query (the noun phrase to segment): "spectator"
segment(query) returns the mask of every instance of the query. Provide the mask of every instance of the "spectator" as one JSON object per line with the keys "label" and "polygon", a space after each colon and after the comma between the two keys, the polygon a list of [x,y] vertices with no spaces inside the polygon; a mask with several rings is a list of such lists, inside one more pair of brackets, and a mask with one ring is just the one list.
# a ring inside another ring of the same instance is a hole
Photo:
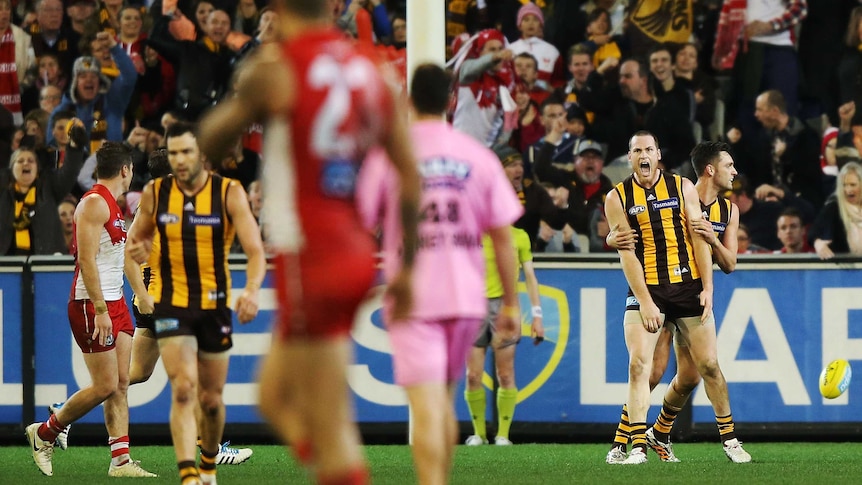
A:
{"label": "spectator", "polygon": [[456,60],[456,105],[452,120],[455,128],[472,136],[488,147],[506,144],[514,127],[515,119],[507,120],[504,116],[516,117],[516,107],[510,95],[515,83],[514,67],[512,63],[513,53],[504,46],[505,39],[499,31],[492,29],[487,29],[478,33],[472,43],[462,48],[455,59],[465,58],[461,64]]}
{"label": "spectator", "polygon": [[522,53],[529,53],[537,60],[538,78],[549,86],[558,87],[564,85],[564,78],[562,60],[560,53],[552,44],[542,39],[542,33],[544,26],[544,17],[541,10],[536,4],[527,2],[519,9],[517,15],[517,27],[521,34],[520,38],[509,46],[515,56]]}
{"label": "spectator", "polygon": [[768,90],[757,97],[755,116],[765,129],[755,134],[742,132],[729,137],[735,152],[741,154],[739,171],[747,175],[753,186],[758,187],[767,184],[802,197],[816,207],[820,207],[823,201],[820,162],[819,164],[820,138],[818,134],[796,117],[791,116],[788,112],[783,95],[777,90]]}
{"label": "spectator", "polygon": [[4,67],[0,73],[0,99],[3,105],[13,116],[14,123],[17,125],[21,123],[23,118],[22,103],[22,87],[27,71],[31,68],[35,61],[33,54],[30,36],[19,27],[11,23],[12,11],[11,0],[0,0],[0,62]]}
{"label": "spectator", "polygon": [[733,180],[733,190],[728,198],[739,208],[740,228],[744,223],[748,229],[751,244],[773,251],[780,249],[781,245],[775,230],[778,218],[784,208],[780,202],[756,199],[745,175],[741,174]]}
{"label": "spectator", "polygon": [[[538,176],[544,181],[549,182],[556,187],[563,187],[567,190],[565,222],[569,225],[579,234],[587,235],[588,238],[593,236],[590,224],[595,211],[601,210],[604,200],[604,196],[613,188],[613,184],[602,172],[604,161],[604,151],[600,144],[594,140],[580,139],[575,143],[573,151],[576,155],[573,171],[560,170],[549,163],[548,155],[550,151],[545,149],[540,152],[535,170]],[[552,132],[555,137],[559,131],[558,127]]]}
{"label": "spectator", "polygon": [[62,91],[56,85],[46,85],[41,90],[39,96],[39,108],[48,113],[51,113],[61,103],[63,95]]}
{"label": "spectator", "polygon": [[[68,74],[62,70],[59,63],[59,59],[56,54],[48,52],[42,55],[36,62],[35,68],[29,72],[24,81],[22,95],[22,104],[23,112],[27,112],[38,107],[42,107],[41,91],[48,86],[55,87],[60,92],[60,96],[55,99],[49,99],[54,103],[54,107],[60,103],[63,91],[68,88]],[[56,93],[53,89],[49,93]],[[53,109],[47,110],[50,113]]]}
{"label": "spectator", "polygon": [[656,97],[650,87],[649,78],[649,70],[645,62],[639,59],[628,59],[621,64],[619,86],[607,91],[608,107],[606,111],[597,114],[593,127],[596,138],[600,140],[606,140],[608,144],[607,158],[611,160],[627,154],[630,135],[640,130],[646,130],[655,134],[662,146],[660,164],[669,169],[675,169],[688,160],[688,155],[695,144],[694,136],[689,120],[689,107],[676,102],[676,98],[668,96]]}
{"label": "spectator", "polygon": [[695,106],[693,96],[690,90],[686,88],[684,84],[677,82],[673,72],[673,58],[672,53],[668,44],[667,43],[657,44],[650,49],[649,59],[650,71],[655,81],[655,93],[658,98],[667,97],[672,97],[674,105],[679,107],[680,110],[685,110],[689,124],[694,121],[694,110]]}
{"label": "spectator", "polygon": [[612,27],[609,12],[602,8],[595,8],[588,15],[587,20],[586,41],[580,44],[584,46],[591,55],[593,64],[597,69],[608,59],[614,58],[618,64],[623,55],[618,44],[612,35]]}
{"label": "spectator", "polygon": [[66,15],[69,22],[69,27],[79,35],[83,35],[96,10],[96,0],[69,0],[66,4]]}
{"label": "spectator", "polygon": [[[678,83],[693,93],[695,104],[695,119],[701,126],[705,132],[712,124],[715,118],[717,100],[715,79],[699,68],[698,61],[698,49],[696,44],[690,42],[685,44],[677,50],[673,67],[673,74]],[[720,133],[723,133],[723,127],[720,127]]]}
{"label": "spectator", "polygon": [[530,238],[532,250],[537,250],[537,236],[539,232],[540,221],[544,221],[554,229],[563,229],[563,214],[555,205],[553,200],[546,190],[538,184],[524,184],[524,172],[522,155],[508,146],[498,146],[493,149],[503,165],[505,172],[524,207],[524,213],[519,220],[515,222],[514,226],[524,230]]}
{"label": "spectator", "polygon": [[547,83],[539,78],[539,74],[537,70],[537,60],[531,53],[523,52],[514,56],[514,67],[516,75],[520,81],[526,84],[529,95],[536,105],[541,106],[550,94]]}
{"label": "spectator", "polygon": [[[560,252],[571,253],[580,252],[581,248],[577,245],[577,233],[567,222],[560,231],[552,228],[545,221],[540,221],[540,226],[538,236],[536,240],[536,252],[543,252],[547,253]],[[563,187],[556,187],[552,184],[548,182],[539,183],[548,193],[551,197],[556,207],[561,210],[568,210],[568,190]]]}
{"label": "spectator", "polygon": [[524,155],[524,165],[525,178],[534,178],[534,172],[539,153],[545,145],[549,145],[551,163],[570,172],[573,168],[574,157],[573,149],[576,139],[564,129],[556,136],[548,137],[559,122],[559,127],[564,128],[567,113],[560,98],[550,97],[541,105],[541,118],[544,130],[544,136],[528,148]]}
{"label": "spectator", "polygon": [[119,15],[119,30],[117,36],[117,40],[120,46],[129,56],[134,64],[139,75],[143,75],[145,69],[143,57],[143,47],[146,36],[143,32],[143,18],[140,9],[132,6],[126,6],[121,9]]}
{"label": "spectator", "polygon": [[766,252],[766,249],[755,244],[751,243],[750,233],[747,226],[741,223],[740,222],[737,233],[737,241],[738,243],[737,254],[750,254]]}
{"label": "spectator", "polygon": [[77,199],[72,196],[68,196],[60,202],[57,208],[65,244],[63,254],[71,254],[71,247],[73,232],[74,213],[77,205]]}
{"label": "spectator", "polygon": [[255,0],[238,0],[236,10],[234,17],[233,30],[244,34],[251,37],[255,35],[261,14],[261,10],[259,10]]}
{"label": "spectator", "polygon": [[260,161],[258,154],[251,150],[243,148],[241,139],[238,139],[234,146],[229,152],[226,158],[220,161],[215,168],[215,171],[223,176],[238,180],[243,186],[247,191],[250,184],[258,177],[258,169]]}
{"label": "spectator", "polygon": [[817,217],[811,231],[810,237],[817,255],[822,259],[831,259],[837,254],[843,254],[862,255],[862,165],[855,162],[849,162],[843,166],[839,172],[835,196],[826,203]]}
{"label": "spectator", "polygon": [[[596,70],[593,66],[590,54],[583,45],[575,45],[569,51],[569,60],[568,69],[573,78],[562,89],[562,94],[567,108],[573,104],[579,105],[585,112],[587,119],[590,123],[595,119],[595,112],[604,110],[603,90],[605,82],[604,75],[612,69],[618,66],[619,61],[613,58],[606,61]],[[561,93],[558,88],[557,93]]]}
{"label": "spectator", "polygon": [[782,248],[774,252],[778,254],[814,253],[814,249],[809,245],[806,235],[806,229],[802,219],[802,214],[796,209],[792,207],[787,207],[780,215],[777,221],[777,235],[782,244]]}
{"label": "spectator", "polygon": [[35,153],[29,148],[20,148],[14,152],[10,158],[10,171],[0,172],[0,255],[48,255],[67,252],[57,209],[58,202],[66,196],[72,188],[83,162],[83,148],[86,144],[86,132],[78,126],[72,133],[74,141],[68,157],[63,166],[55,170],[40,172]]}
{"label": "spectator", "polygon": [[[101,32],[97,35],[100,42],[106,42],[119,70],[119,76],[111,82],[102,72],[99,62],[94,57],[82,57],[75,61],[71,85],[60,106],[55,109],[52,116],[61,111],[73,111],[88,130],[90,141],[90,152],[94,154],[103,141],[123,141],[123,115],[129,102],[137,77],[137,73],[129,57],[108,32]],[[52,140],[52,135],[48,133],[48,142]],[[53,126],[53,119],[48,126]]]}
{"label": "spectator", "polygon": [[214,10],[209,15],[203,25],[205,34],[199,41],[175,40],[168,29],[170,18],[164,15],[156,14],[153,30],[147,42],[155,51],[174,66],[177,71],[175,108],[188,120],[195,120],[206,110],[218,102],[228,90],[232,72],[231,62],[234,56],[225,44],[230,26],[229,14],[222,10]]}
{"label": "spectator", "polygon": [[107,32],[116,37],[121,29],[119,18],[121,10],[124,4],[124,0],[102,0],[100,9],[98,15],[98,30]]}
{"label": "spectator", "polygon": [[[757,133],[757,126],[752,116],[756,97],[765,90],[776,90],[781,93],[786,102],[786,111],[789,116],[795,116],[797,111],[799,78],[799,64],[792,31],[807,15],[807,0],[788,0],[784,1],[764,0],[747,0],[745,15],[746,22],[743,33],[744,39],[740,40],[745,47],[738,52],[733,65],[733,99],[728,105],[731,112],[731,118],[735,117],[739,127],[744,132]],[[723,28],[719,23],[719,32]]]}
{"label": "spectator", "polygon": [[[853,101],[855,106],[862,107],[862,6],[858,6],[852,10],[845,37],[845,49],[840,61],[838,72],[840,91],[840,105]],[[862,125],[862,117],[854,117],[851,125]],[[834,69],[834,65],[829,67]]]}
{"label": "spectator", "polygon": [[30,25],[28,32],[30,33],[35,56],[40,59],[45,53],[53,53],[58,59],[62,72],[68,73],[72,71],[73,63],[79,55],[78,46],[81,35],[70,28],[63,28],[63,5],[61,0],[38,0],[36,7],[36,22]]}
{"label": "spectator", "polygon": [[514,94],[514,98],[518,111],[518,123],[511,136],[510,145],[522,153],[526,151],[530,146],[542,138],[545,131],[539,111],[539,107],[529,93],[529,89],[525,83],[520,82],[515,85]]}
{"label": "spectator", "polygon": [[174,68],[171,64],[159,55],[157,51],[146,45],[143,52],[144,70],[143,74],[138,77],[136,88],[138,95],[138,105],[135,110],[135,117],[145,124],[158,121],[173,105],[176,92],[176,76]]}
{"label": "spectator", "polygon": [[74,112],[58,112],[53,118],[53,125],[49,126],[52,131],[53,139],[46,147],[37,154],[40,167],[42,171],[55,169],[61,167],[65,162],[66,151],[68,147],[69,139],[67,128],[68,123],[75,117]]}

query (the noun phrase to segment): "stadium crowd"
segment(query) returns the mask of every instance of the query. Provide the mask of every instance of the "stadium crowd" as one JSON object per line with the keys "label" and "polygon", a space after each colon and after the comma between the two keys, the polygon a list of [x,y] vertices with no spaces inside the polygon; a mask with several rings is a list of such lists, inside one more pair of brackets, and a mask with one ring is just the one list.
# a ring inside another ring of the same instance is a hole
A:
{"label": "stadium crowd", "polygon": [[[494,149],[506,144],[521,154],[521,162],[506,171],[526,210],[516,225],[528,231],[535,252],[610,252],[604,238],[610,231],[604,212],[604,194],[629,174],[627,139],[637,130],[650,130],[661,140],[662,168],[696,179],[688,154],[699,140],[721,140],[731,144],[738,175],[728,196],[740,209],[740,252],[778,253],[815,252],[823,259],[840,253],[862,254],[862,199],[859,160],[862,149],[862,1],[808,2],[804,0],[709,0],[636,2],[628,0],[447,0],[446,5],[448,56],[455,75],[450,112],[451,123]],[[9,160],[0,173],[0,255],[54,254],[68,252],[71,207],[94,184],[95,150],[105,141],[125,141],[135,153],[134,180],[121,203],[130,218],[149,177],[147,155],[163,144],[164,129],[177,121],[193,121],[231,93],[234,68],[260,44],[274,40],[276,16],[263,0],[131,0],[0,0],[0,158]],[[405,0],[330,0],[333,24],[363,45],[372,46],[403,80],[406,67]],[[207,160],[212,170],[243,183],[256,218],[260,210],[260,190],[256,180],[262,154],[262,125],[251,125],[225,160]],[[83,164],[67,162],[67,124],[73,117],[84,121],[91,141]]]}

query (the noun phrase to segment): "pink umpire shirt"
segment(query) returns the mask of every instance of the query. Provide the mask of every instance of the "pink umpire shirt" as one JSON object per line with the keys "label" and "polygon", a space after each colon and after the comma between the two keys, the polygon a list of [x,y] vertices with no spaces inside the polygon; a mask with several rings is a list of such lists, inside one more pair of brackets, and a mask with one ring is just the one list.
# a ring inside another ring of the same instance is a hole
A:
{"label": "pink umpire shirt", "polygon": [[[470,136],[457,131],[444,121],[422,121],[412,125],[411,134],[422,180],[419,232],[419,245],[414,266],[414,308],[412,317],[422,319],[483,318],[487,312],[485,293],[485,269],[481,241],[482,234],[492,228],[508,226],[521,216],[523,209],[496,155]],[[362,166],[357,184],[357,206],[363,221],[369,228],[381,227],[383,231],[384,275],[388,282],[400,268],[401,235],[397,175],[381,149],[371,153]]]}

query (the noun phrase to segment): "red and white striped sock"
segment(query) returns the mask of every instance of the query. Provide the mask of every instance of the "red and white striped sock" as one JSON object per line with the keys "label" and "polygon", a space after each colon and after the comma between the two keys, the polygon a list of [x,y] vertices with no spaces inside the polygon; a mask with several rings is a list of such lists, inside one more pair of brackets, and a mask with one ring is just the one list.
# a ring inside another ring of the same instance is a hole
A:
{"label": "red and white striped sock", "polygon": [[57,436],[66,426],[57,420],[56,414],[52,414],[46,422],[42,423],[37,432],[40,439],[53,443]]}
{"label": "red and white striped sock", "polygon": [[109,437],[108,443],[111,449],[111,457],[112,455],[111,463],[115,466],[120,466],[130,461],[129,450],[129,437],[128,435],[120,437]]}

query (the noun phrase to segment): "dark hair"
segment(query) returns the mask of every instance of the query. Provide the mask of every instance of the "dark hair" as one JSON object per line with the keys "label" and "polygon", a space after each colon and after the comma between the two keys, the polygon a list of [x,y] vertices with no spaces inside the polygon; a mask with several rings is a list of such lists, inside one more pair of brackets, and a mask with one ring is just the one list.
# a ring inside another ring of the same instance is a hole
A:
{"label": "dark hair", "polygon": [[631,142],[635,137],[642,136],[651,136],[654,140],[657,149],[659,149],[659,140],[655,134],[647,130],[639,130],[633,134],[629,139],[628,145],[629,151],[631,148]]}
{"label": "dark hair", "polygon": [[587,17],[587,27],[591,23],[597,20],[602,16],[604,16],[607,18],[608,26],[608,30],[604,34],[612,31],[613,29],[612,20],[609,11],[603,8],[596,7],[590,12]]}
{"label": "dark hair", "polygon": [[168,127],[165,133],[165,139],[183,136],[184,134],[189,133],[196,137],[196,125],[190,122],[184,121],[178,121]]}
{"label": "dark hair", "polygon": [[[54,116],[54,123],[60,120],[69,120],[76,117],[76,113],[72,111],[66,110],[57,112]],[[53,125],[51,128],[53,129]]]}
{"label": "dark hair", "polygon": [[449,102],[449,97],[452,81],[452,75],[437,64],[431,63],[425,63],[415,69],[411,83],[411,101],[417,112],[424,115],[441,115],[446,112]]}
{"label": "dark hair", "polygon": [[784,216],[797,218],[799,221],[801,226],[805,225],[802,213],[797,207],[789,206],[784,208],[780,214],[779,213],[779,218]]}
{"label": "dark hair", "polygon": [[95,172],[98,179],[110,179],[116,177],[121,171],[124,166],[128,166],[132,164],[132,151],[130,147],[124,143],[120,142],[105,141],[96,152],[96,167]]}
{"label": "dark hair", "polygon": [[523,52],[517,55],[516,55],[514,59],[518,59],[519,58],[532,60],[533,62],[534,70],[535,68],[538,72],[538,62],[535,56],[527,52]]}
{"label": "dark hair", "polygon": [[691,161],[693,167],[696,175],[701,176],[706,169],[706,167],[719,161],[721,152],[730,152],[730,148],[727,143],[718,141],[705,141],[697,144],[690,153]]}
{"label": "dark hair", "polygon": [[155,179],[166,176],[172,171],[169,163],[167,149],[165,148],[158,148],[150,153],[147,164],[150,175]]}
{"label": "dark hair", "polygon": [[544,112],[545,108],[550,105],[563,105],[565,108],[565,102],[562,97],[556,94],[552,94],[542,101],[539,112],[541,116]]}
{"label": "dark hair", "polygon": [[671,58],[671,63],[674,63],[675,52],[668,43],[659,43],[654,45],[649,49],[647,58],[651,58],[652,54],[663,51],[669,52],[668,53]]}

